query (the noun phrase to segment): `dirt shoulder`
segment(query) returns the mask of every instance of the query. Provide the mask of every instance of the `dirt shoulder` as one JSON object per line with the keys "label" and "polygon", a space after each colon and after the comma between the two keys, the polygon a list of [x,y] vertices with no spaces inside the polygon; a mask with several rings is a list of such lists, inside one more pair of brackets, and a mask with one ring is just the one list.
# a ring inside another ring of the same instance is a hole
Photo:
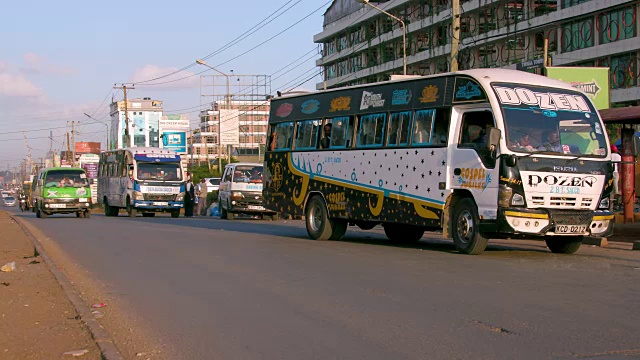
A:
{"label": "dirt shoulder", "polygon": [[67,352],[87,350],[85,354],[77,358],[83,359],[101,359],[101,353],[95,341],[56,279],[41,256],[34,256],[35,249],[31,239],[6,211],[0,211],[0,266],[15,261],[15,271],[0,272],[0,359],[54,359],[75,358],[73,355],[63,355]]}

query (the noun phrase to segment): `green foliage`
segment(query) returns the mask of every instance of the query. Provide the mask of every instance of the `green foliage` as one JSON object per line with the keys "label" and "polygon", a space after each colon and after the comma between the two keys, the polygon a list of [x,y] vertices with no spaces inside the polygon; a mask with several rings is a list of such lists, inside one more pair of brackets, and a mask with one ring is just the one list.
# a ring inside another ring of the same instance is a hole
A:
{"label": "green foliage", "polygon": [[[192,174],[192,178],[194,183],[198,183],[202,178],[215,177],[221,177],[222,171],[218,170],[218,160],[211,160],[211,171],[206,164],[199,166],[196,164],[190,166],[187,171]],[[226,159],[222,159],[222,170],[229,163]],[[236,158],[231,157],[231,163],[238,162]]]}
{"label": "green foliage", "polygon": [[215,202],[217,202],[218,196],[218,191],[213,191],[207,194],[207,204],[209,205]]}
{"label": "green foliage", "polygon": [[621,127],[622,129],[622,124],[606,124],[606,130],[611,144],[615,143],[619,138],[620,132]]}

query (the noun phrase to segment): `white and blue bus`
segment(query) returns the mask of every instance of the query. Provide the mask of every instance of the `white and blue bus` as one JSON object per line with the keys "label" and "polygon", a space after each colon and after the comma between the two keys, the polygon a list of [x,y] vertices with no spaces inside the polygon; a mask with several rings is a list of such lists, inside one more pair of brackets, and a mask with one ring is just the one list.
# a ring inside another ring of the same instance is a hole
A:
{"label": "white and blue bus", "polygon": [[269,121],[269,145],[265,156],[263,197],[266,209],[305,218],[309,237],[320,240],[340,239],[350,224],[369,230],[380,223],[389,239],[397,241],[418,241],[426,230],[442,230],[444,238],[452,237],[456,248],[462,253],[477,254],[485,250],[488,238],[543,238],[552,252],[572,253],[578,250],[584,236],[608,236],[613,228],[610,197],[613,183],[613,171],[607,134],[597,111],[585,94],[565,83],[520,71],[497,69],[473,70],[342,88],[300,95],[278,97],[272,100]]}
{"label": "white and blue bus", "polygon": [[180,156],[171,150],[149,147],[137,147],[101,152],[98,173],[98,201],[104,208],[105,216],[117,216],[120,208],[125,209],[130,217],[134,217],[139,213],[146,217],[152,217],[157,212],[169,212],[172,217],[179,217],[180,210],[183,206],[183,201],[185,188],[184,177]]}

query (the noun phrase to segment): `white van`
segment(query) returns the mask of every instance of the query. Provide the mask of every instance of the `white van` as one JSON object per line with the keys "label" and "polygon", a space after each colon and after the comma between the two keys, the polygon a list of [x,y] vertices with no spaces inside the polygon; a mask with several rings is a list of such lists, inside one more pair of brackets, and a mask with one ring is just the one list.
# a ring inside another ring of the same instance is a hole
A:
{"label": "white van", "polygon": [[266,210],[263,205],[262,188],[263,190],[263,165],[259,163],[233,163],[226,166],[218,189],[219,195],[220,217],[232,220],[235,213],[243,213],[247,214],[260,215],[264,218],[269,215],[272,219],[278,218],[274,212]]}

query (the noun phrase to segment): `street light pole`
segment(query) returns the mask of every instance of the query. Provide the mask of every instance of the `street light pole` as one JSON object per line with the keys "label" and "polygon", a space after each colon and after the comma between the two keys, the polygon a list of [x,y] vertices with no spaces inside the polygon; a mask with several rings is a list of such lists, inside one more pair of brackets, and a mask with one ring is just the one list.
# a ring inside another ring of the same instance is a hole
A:
{"label": "street light pole", "polygon": [[[225,76],[226,80],[226,93],[225,100],[227,109],[230,109],[230,100],[231,96],[230,89],[230,82],[229,75],[222,72],[214,68],[209,65],[203,60],[197,58],[196,63],[207,67]],[[222,120],[220,115],[218,121],[219,122],[218,129],[218,169],[221,175],[223,170],[222,168],[221,139],[221,124]]]}
{"label": "street light pole", "polygon": [[378,7],[370,3],[370,0],[356,0],[363,4],[367,5],[388,16],[397,21],[401,24],[403,32],[403,75],[407,75],[407,71],[406,50],[406,29],[404,21],[397,17]]}
{"label": "street light pole", "polygon": [[94,118],[86,113],[84,113],[84,115],[98,123],[105,125],[106,129],[106,150],[112,150],[110,149],[109,134],[109,127],[108,123],[103,122]]}

